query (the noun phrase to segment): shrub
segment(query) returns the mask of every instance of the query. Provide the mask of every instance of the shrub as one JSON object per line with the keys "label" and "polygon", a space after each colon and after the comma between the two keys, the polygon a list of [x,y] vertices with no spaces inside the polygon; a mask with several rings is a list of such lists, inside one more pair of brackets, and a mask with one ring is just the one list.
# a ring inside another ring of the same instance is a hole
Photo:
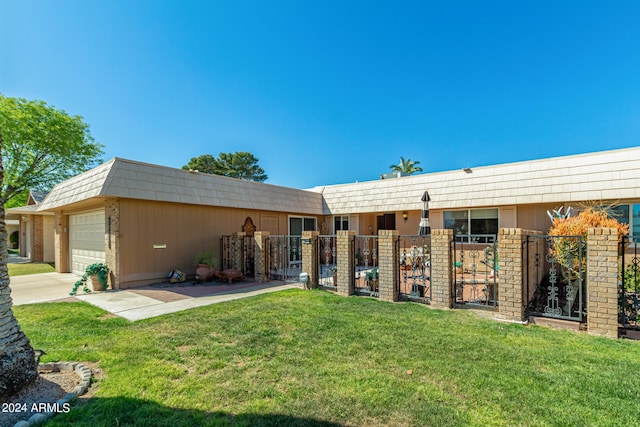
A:
{"label": "shrub", "polygon": [[[586,256],[582,257],[582,265],[580,265],[579,253],[581,249],[583,254],[586,255],[586,244],[588,229],[601,227],[610,228],[616,228],[618,231],[618,239],[621,243],[622,235],[628,235],[629,225],[620,223],[614,218],[609,217],[606,210],[601,210],[590,207],[583,211],[576,216],[568,217],[558,217],[554,218],[552,226],[549,231],[549,236],[559,236],[554,241],[552,252],[557,261],[569,271],[570,275],[569,280],[576,280],[581,270],[586,273]],[[582,240],[578,239],[578,235]]]}

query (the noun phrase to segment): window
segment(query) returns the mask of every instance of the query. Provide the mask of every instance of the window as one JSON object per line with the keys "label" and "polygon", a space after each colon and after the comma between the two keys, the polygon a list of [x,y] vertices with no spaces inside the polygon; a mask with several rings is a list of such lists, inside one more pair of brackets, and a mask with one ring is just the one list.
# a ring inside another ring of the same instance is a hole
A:
{"label": "window", "polygon": [[454,231],[454,235],[463,234],[468,234],[469,227],[468,220],[468,210],[462,211],[444,211],[444,225],[445,229],[451,229]]}
{"label": "window", "polygon": [[289,256],[290,266],[295,264],[299,267],[301,266],[302,258],[302,249],[301,251],[302,244],[301,237],[303,231],[313,231],[317,230],[316,223],[316,218],[312,217],[293,217],[289,217]]}
{"label": "window", "polygon": [[289,234],[293,236],[301,236],[303,231],[314,231],[317,229],[316,224],[316,218],[312,217],[289,217]]}
{"label": "window", "polygon": [[629,216],[630,206],[628,205],[621,205],[613,207],[609,208],[611,218],[612,217],[617,220],[621,223],[626,224],[631,224]]}
{"label": "window", "polygon": [[625,224],[629,224],[629,234],[633,236],[640,237],[640,204],[631,204],[627,205],[620,205],[610,208],[611,216],[618,220],[621,223]]}
{"label": "window", "polygon": [[471,234],[498,234],[498,209],[477,209],[470,211]]}
{"label": "window", "polygon": [[475,234],[498,234],[498,208],[491,208],[489,209],[477,209],[453,211],[444,211],[444,228],[454,230],[454,235]]}
{"label": "window", "polygon": [[389,214],[384,214],[377,217],[377,230],[396,230],[395,213],[391,213]]}
{"label": "window", "polygon": [[334,219],[334,233],[340,230],[349,230],[350,225],[349,222],[349,216],[335,216]]}

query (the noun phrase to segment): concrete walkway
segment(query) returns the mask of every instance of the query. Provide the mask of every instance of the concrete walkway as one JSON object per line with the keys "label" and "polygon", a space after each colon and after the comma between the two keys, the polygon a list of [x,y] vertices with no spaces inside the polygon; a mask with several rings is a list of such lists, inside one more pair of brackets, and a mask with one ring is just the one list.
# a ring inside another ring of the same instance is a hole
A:
{"label": "concrete walkway", "polygon": [[208,291],[209,295],[195,296],[188,296],[176,300],[174,295],[170,295],[176,291],[180,292],[184,287],[169,288],[163,291],[151,290],[157,294],[166,293],[163,295],[152,297],[142,294],[143,289],[148,291],[149,287],[124,290],[116,290],[79,295],[77,298],[131,321],[140,320],[212,304],[273,292],[301,287],[297,284],[285,284],[281,282],[271,282],[263,284],[255,283],[249,286],[245,283],[236,284],[237,289],[218,292],[216,285],[206,286],[201,285],[195,286]]}
{"label": "concrete walkway", "polygon": [[269,282],[268,283],[242,282],[233,285],[215,283],[204,285],[185,284],[181,286],[167,285],[148,286],[123,290],[110,290],[85,294],[80,290],[78,296],[72,297],[68,295],[79,276],[68,273],[45,273],[41,274],[12,277],[10,286],[14,305],[59,301],[84,301],[131,321],[139,320],[222,302],[277,291],[302,287],[297,283]]}

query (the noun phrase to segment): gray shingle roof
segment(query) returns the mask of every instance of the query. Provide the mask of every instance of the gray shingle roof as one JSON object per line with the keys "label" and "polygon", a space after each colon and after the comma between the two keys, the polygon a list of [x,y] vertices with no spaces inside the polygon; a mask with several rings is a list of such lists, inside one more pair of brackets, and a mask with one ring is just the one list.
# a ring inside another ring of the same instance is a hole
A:
{"label": "gray shingle roof", "polygon": [[322,214],[322,203],[320,194],[303,190],[295,189],[225,177],[114,158],[106,163],[57,185],[40,206],[41,210],[53,209],[95,197],[117,197],[212,206],[218,206],[309,214]]}
{"label": "gray shingle roof", "polygon": [[412,210],[422,209],[421,197],[426,190],[431,197],[430,209],[445,209],[537,203],[558,203],[597,200],[614,200],[640,198],[640,147],[491,166],[472,168],[470,173],[460,170],[410,176],[384,180],[312,188],[324,196],[324,214],[338,214]]}
{"label": "gray shingle roof", "polygon": [[302,190],[195,172],[115,158],[100,166],[57,185],[40,205],[40,210],[49,210],[96,197],[118,197],[213,206],[231,207],[316,215],[345,214],[407,210],[420,210],[422,206],[421,197],[427,190],[431,198],[430,209],[447,209],[540,203],[559,203],[598,200],[640,199],[640,146],[632,148],[498,165],[472,168],[470,173],[459,170],[358,183],[325,186]]}

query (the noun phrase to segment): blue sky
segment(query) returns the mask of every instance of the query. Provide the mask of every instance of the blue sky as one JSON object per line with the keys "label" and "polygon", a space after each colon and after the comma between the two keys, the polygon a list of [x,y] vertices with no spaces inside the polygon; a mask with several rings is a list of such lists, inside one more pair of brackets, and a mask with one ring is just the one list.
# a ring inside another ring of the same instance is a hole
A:
{"label": "blue sky", "polygon": [[402,156],[420,161],[426,173],[640,145],[640,1],[482,1],[242,1],[0,0],[0,92],[8,96],[39,99],[88,121],[95,140],[105,145],[104,159],[119,157],[176,167],[201,154],[240,151],[253,152],[269,176],[268,183],[299,188],[376,179]]}

